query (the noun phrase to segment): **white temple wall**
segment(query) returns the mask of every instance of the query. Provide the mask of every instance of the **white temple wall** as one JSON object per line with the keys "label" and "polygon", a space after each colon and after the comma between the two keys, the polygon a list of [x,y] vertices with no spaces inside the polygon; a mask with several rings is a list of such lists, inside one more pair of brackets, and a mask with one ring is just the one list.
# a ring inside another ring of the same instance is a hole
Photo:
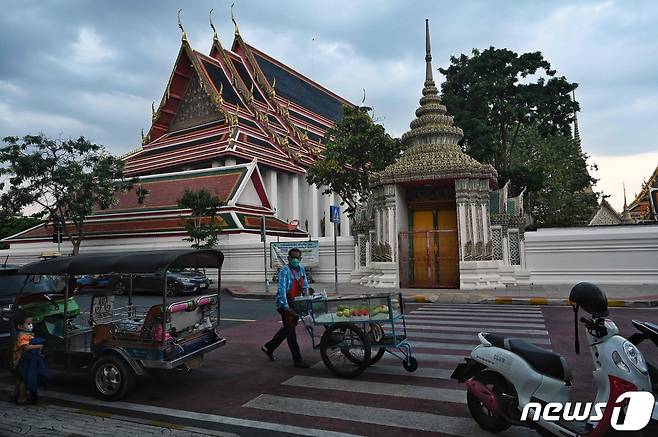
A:
{"label": "white temple wall", "polygon": [[589,281],[602,284],[658,284],[658,225],[629,225],[625,226],[612,226],[540,229],[534,232],[525,231],[525,242],[526,268],[531,271],[531,282],[537,284],[571,284],[583,281]]}
{"label": "white temple wall", "polygon": [[[219,237],[219,249],[225,254],[225,259],[222,274],[223,281],[260,282],[264,281],[263,262],[263,244],[258,235],[227,235]],[[189,248],[189,243],[182,241],[182,237],[159,237],[155,238],[141,238],[94,240],[84,240],[79,253],[108,253],[124,251],[182,249]],[[40,243],[14,244],[11,249],[1,252],[3,256],[9,255],[9,264],[22,264],[38,260],[38,256],[45,251],[57,251],[57,243],[44,242]],[[316,281],[333,283],[334,279],[334,263],[333,238],[320,238],[320,266],[313,269],[313,276]],[[354,243],[352,237],[339,237],[337,241],[338,257],[338,282],[349,282],[354,263]],[[277,237],[267,237],[268,276],[270,280],[274,274],[274,270],[269,267],[270,258],[269,243],[277,241]],[[61,247],[62,253],[69,253],[73,250],[70,242],[64,242]],[[305,241],[302,239],[293,239],[280,237],[279,241]]]}

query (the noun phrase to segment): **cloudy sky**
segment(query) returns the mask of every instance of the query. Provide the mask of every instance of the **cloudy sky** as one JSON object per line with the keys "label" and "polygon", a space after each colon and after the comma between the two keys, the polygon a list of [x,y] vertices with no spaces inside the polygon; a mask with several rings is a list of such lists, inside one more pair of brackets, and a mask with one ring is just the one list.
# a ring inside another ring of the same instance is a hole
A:
{"label": "cloudy sky", "polygon": [[[359,103],[365,87],[368,105],[374,107],[375,115],[395,137],[406,131],[418,104],[424,73],[423,18],[430,18],[434,67],[448,66],[450,56],[470,52],[471,48],[506,47],[517,52],[541,51],[559,73],[580,84],[576,94],[583,110],[579,115],[583,148],[598,166],[599,188],[612,196],[612,205],[622,207],[622,182],[626,184],[629,200],[658,163],[658,2],[650,1],[413,1],[363,0],[355,1],[266,1],[236,0],[235,11],[244,40],[352,101]],[[176,24],[176,10],[180,8],[190,43],[196,50],[207,53],[213,40],[207,13],[214,7],[215,24],[225,46],[230,46],[233,34],[228,1],[161,1],[5,0],[0,18],[0,136],[42,132],[54,136],[86,136],[119,154],[138,147],[141,129],[149,129],[151,101],[160,101],[180,44],[180,33]]]}

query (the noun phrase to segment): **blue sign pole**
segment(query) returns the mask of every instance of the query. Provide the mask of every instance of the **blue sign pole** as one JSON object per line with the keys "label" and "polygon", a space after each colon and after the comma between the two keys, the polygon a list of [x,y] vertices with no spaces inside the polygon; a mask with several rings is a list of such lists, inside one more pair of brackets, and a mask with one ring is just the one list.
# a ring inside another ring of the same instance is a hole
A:
{"label": "blue sign pole", "polygon": [[330,205],[330,220],[333,224],[334,230],[334,262],[335,266],[334,270],[335,276],[335,292],[338,293],[338,278],[337,241],[337,233],[338,231],[337,226],[340,222],[340,207],[337,205]]}

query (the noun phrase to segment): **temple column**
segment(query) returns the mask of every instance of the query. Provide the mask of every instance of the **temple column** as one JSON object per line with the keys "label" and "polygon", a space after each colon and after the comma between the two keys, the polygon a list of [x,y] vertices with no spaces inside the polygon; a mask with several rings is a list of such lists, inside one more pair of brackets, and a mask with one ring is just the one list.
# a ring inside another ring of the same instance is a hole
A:
{"label": "temple column", "polygon": [[217,160],[213,160],[211,163],[211,167],[214,168],[221,167],[221,162]]}
{"label": "temple column", "polygon": [[333,203],[334,196],[333,193],[328,193],[330,194],[324,195],[324,199],[325,227],[325,236],[333,238],[334,234],[334,227],[330,220],[330,207]]}
{"label": "temple column", "polygon": [[[346,237],[350,236],[350,220],[348,215],[345,210],[347,205],[341,205],[340,224],[340,232],[339,236]],[[337,195],[337,203],[340,205],[342,198]]]}
{"label": "temple column", "polygon": [[278,172],[274,169],[270,169],[267,174],[267,178],[268,192],[269,199],[272,207],[275,212],[275,216],[279,217],[280,214],[278,208]]}
{"label": "temple column", "polygon": [[310,186],[311,193],[310,194],[311,201],[310,204],[310,216],[309,231],[312,237],[318,238],[320,234],[320,209],[318,199],[318,187],[314,184]]}
{"label": "temple column", "polygon": [[290,214],[289,221],[295,219],[300,220],[299,199],[299,175],[295,174],[289,176],[289,183],[290,203],[291,209]]}
{"label": "temple column", "polygon": [[391,250],[391,261],[395,261],[396,257],[395,252],[396,245],[395,236],[395,227],[394,206],[389,204],[387,207],[388,231],[388,242],[390,246]]}
{"label": "temple column", "polygon": [[231,166],[236,165],[237,162],[235,158],[231,157],[227,157],[225,160],[225,166]]}
{"label": "temple column", "polygon": [[473,247],[475,248],[479,239],[479,233],[478,222],[477,218],[479,211],[477,211],[476,203],[477,202],[470,198],[469,205],[471,217],[472,233],[472,237]]}

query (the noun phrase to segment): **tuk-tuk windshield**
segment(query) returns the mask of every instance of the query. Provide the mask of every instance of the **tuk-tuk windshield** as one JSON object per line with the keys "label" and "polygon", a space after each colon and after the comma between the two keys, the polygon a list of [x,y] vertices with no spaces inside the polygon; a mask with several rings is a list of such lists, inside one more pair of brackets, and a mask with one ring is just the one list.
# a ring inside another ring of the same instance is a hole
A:
{"label": "tuk-tuk windshield", "polygon": [[8,272],[4,272],[0,271],[0,296],[4,297],[15,296],[19,294],[55,293],[56,287],[55,281],[50,276],[40,275],[29,275],[19,274],[16,270]]}

